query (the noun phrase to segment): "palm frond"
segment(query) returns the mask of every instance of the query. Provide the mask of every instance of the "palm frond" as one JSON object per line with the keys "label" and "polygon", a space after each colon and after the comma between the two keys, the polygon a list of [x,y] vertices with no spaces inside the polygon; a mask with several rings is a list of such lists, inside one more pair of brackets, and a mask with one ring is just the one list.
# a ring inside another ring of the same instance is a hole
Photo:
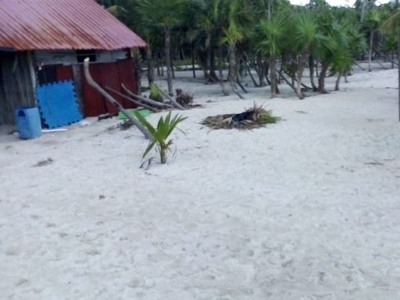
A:
{"label": "palm frond", "polygon": [[397,12],[384,21],[380,27],[380,28],[383,32],[390,33],[398,33],[400,30],[400,10],[397,11]]}

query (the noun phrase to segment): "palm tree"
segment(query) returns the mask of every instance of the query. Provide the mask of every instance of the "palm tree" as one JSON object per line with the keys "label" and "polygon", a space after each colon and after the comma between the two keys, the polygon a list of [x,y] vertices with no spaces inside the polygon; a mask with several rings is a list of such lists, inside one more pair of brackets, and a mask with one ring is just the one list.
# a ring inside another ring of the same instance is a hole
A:
{"label": "palm tree", "polygon": [[310,55],[311,51],[314,46],[322,43],[325,38],[322,34],[319,33],[318,28],[315,17],[311,14],[306,12],[307,13],[301,13],[292,18],[292,32],[293,32],[296,49],[295,49],[298,54],[297,73],[296,71],[297,78],[296,93],[300,100],[304,99],[304,95],[301,90],[303,73]]}
{"label": "palm tree", "polygon": [[218,46],[218,43],[221,37],[221,28],[224,16],[222,12],[222,0],[198,0],[195,4],[197,9],[194,21],[195,40],[197,40],[201,45],[201,49],[206,52],[205,71],[205,75],[208,80],[212,82],[220,81],[223,79],[216,76],[214,63],[215,61],[215,50]]}
{"label": "palm tree", "polygon": [[229,60],[229,71],[228,80],[231,82],[232,86],[236,80],[237,76],[237,72],[236,53],[237,43],[242,41],[245,37],[244,35],[244,31],[241,20],[242,11],[244,11],[246,5],[245,0],[225,0],[224,4],[227,10],[227,20],[226,25],[222,28],[223,34],[221,41],[222,44],[226,44],[228,46]]}
{"label": "palm tree", "polygon": [[337,73],[337,78],[335,86],[335,90],[338,91],[340,82],[342,76],[347,74],[351,69],[353,64],[353,60],[349,46],[346,39],[346,43],[339,43],[337,42],[335,46],[335,54],[332,58],[330,62],[331,64],[331,71],[333,74]]}
{"label": "palm tree", "polygon": [[237,73],[236,70],[236,44],[244,38],[244,36],[235,21],[232,20],[229,25],[228,28],[224,28],[223,31],[224,35],[222,39],[221,38],[221,43],[225,43],[228,45],[229,59],[229,72],[228,79],[231,83],[232,85],[236,80]]}
{"label": "palm tree", "polygon": [[368,11],[368,13],[365,20],[365,25],[368,30],[370,35],[369,50],[368,71],[371,72],[371,64],[374,47],[374,37],[380,25],[381,21],[381,11],[377,8],[375,7]]}
{"label": "palm tree", "polygon": [[398,67],[398,82],[399,90],[398,88],[399,96],[398,94],[399,100],[399,122],[400,120],[400,10],[399,10],[382,23],[381,27],[380,27],[383,32],[392,33],[397,34],[397,47]]}
{"label": "palm tree", "polygon": [[281,55],[283,43],[283,38],[285,34],[286,30],[285,23],[285,19],[279,16],[277,17],[273,17],[268,20],[262,20],[259,25],[258,29],[256,32],[256,38],[259,40],[258,49],[262,54],[268,57],[269,64],[270,68],[271,88],[271,98],[276,97],[277,91],[276,62],[276,58]]}
{"label": "palm tree", "polygon": [[137,10],[143,18],[141,19],[150,26],[154,26],[162,30],[164,37],[165,60],[167,69],[168,94],[173,95],[172,74],[171,47],[171,38],[172,30],[181,23],[182,20],[189,3],[187,0],[165,0],[161,1],[157,0],[136,0]]}
{"label": "palm tree", "polygon": [[329,68],[335,55],[335,49],[339,43],[338,34],[340,31],[336,28],[339,26],[333,15],[333,13],[328,4],[324,1],[317,1],[315,6],[311,8],[316,15],[316,20],[318,29],[321,34],[323,34],[323,38],[322,42],[318,41],[313,48],[313,55],[314,55],[321,60],[321,70],[320,75],[318,81],[318,86],[317,90],[321,93],[327,93],[325,86],[325,79]]}

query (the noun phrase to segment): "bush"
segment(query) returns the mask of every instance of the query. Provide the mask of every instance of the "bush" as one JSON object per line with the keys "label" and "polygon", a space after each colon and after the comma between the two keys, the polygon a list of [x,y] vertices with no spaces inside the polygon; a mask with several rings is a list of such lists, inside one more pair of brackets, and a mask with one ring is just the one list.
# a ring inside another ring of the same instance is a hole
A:
{"label": "bush", "polygon": [[151,83],[150,86],[150,94],[149,98],[156,101],[161,102],[165,101],[162,93],[159,87],[155,83]]}

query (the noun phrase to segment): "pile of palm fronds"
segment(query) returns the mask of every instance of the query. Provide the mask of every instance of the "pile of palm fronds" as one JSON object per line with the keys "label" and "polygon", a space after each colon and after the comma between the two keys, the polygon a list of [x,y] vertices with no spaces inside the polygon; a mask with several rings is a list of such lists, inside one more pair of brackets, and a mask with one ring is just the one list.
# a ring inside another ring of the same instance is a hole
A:
{"label": "pile of palm fronds", "polygon": [[267,124],[276,123],[281,119],[273,115],[271,110],[267,110],[261,105],[254,104],[252,108],[247,109],[245,112],[237,114],[229,114],[213,116],[210,116],[203,120],[202,124],[214,129],[230,129],[234,128],[241,129],[251,129],[263,127]]}

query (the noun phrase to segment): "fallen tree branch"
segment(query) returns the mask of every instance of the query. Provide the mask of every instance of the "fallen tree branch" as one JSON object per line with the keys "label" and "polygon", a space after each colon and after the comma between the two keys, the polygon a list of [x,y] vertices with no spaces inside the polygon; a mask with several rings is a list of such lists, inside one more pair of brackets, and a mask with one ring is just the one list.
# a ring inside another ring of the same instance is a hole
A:
{"label": "fallen tree branch", "polygon": [[87,81],[90,86],[92,87],[102,95],[103,95],[105,99],[113,105],[118,108],[118,110],[122,112],[127,118],[133,124],[140,130],[145,137],[147,139],[151,139],[152,137],[148,130],[144,127],[143,127],[139,121],[130,115],[128,111],[124,109],[122,105],[119,103],[110,95],[102,88],[95,82],[91,76],[89,69],[89,58],[84,59],[84,74]]}
{"label": "fallen tree branch", "polygon": [[160,88],[160,92],[164,95],[163,96],[169,99],[174,107],[180,110],[184,110],[186,109],[175,100],[163,91]]}
{"label": "fallen tree branch", "polygon": [[156,106],[162,108],[173,108],[173,106],[169,104],[165,103],[158,102],[151,99],[150,99],[137,95],[131,91],[127,88],[126,88],[124,84],[121,84],[121,86],[125,92],[129,94],[132,97],[142,102],[148,103],[150,105]]}
{"label": "fallen tree branch", "polygon": [[155,108],[148,105],[142,103],[136,100],[132,99],[129,97],[109,87],[106,87],[107,90],[114,93],[119,96],[130,101],[136,105],[145,107],[146,108],[154,112],[159,112],[159,110]]}

